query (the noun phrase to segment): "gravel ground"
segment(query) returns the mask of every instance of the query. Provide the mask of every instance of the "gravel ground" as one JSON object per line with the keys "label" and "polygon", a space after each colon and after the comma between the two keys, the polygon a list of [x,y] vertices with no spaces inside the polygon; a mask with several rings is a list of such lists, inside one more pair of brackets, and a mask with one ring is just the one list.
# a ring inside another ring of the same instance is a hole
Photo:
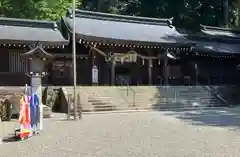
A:
{"label": "gravel ground", "polygon": [[[25,141],[19,142],[12,142],[0,144],[0,157],[75,157],[79,156],[84,157],[240,157],[240,130],[237,125],[227,126],[210,126],[206,124],[196,125],[190,119],[185,120],[182,118],[187,112],[139,112],[137,113],[122,113],[94,114],[84,115],[83,121],[69,121],[61,120],[61,115],[56,115],[51,119],[45,120],[44,124],[45,130],[38,136],[33,137]],[[216,115],[209,113],[208,118],[211,116],[215,117],[219,116],[217,120],[222,120],[222,115]],[[237,117],[236,113],[234,116]]]}

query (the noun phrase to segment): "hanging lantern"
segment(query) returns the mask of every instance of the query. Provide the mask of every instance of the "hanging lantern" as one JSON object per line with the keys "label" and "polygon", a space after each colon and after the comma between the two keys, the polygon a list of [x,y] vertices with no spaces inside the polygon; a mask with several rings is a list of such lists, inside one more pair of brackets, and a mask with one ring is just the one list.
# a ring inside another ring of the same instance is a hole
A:
{"label": "hanging lantern", "polygon": [[162,61],[158,60],[158,65],[162,64],[161,63],[161,62]]}

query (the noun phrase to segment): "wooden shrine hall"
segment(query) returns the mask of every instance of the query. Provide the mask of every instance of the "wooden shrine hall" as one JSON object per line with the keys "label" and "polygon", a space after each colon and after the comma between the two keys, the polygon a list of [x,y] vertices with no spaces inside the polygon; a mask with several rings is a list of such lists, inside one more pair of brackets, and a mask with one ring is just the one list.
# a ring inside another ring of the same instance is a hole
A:
{"label": "wooden shrine hall", "polygon": [[[59,25],[55,22],[45,21],[32,20],[20,19],[4,18],[0,18],[0,50],[1,48],[0,61],[1,64],[0,69],[0,85],[9,86],[22,86],[26,84],[30,84],[30,78],[25,74],[30,72],[30,63],[28,58],[24,58],[20,57],[22,54],[39,48],[44,51],[50,53],[54,53],[63,51],[64,46],[69,44],[68,36],[65,37],[59,29]],[[51,80],[48,76],[43,78],[43,83],[47,84]],[[49,67],[50,63],[45,68],[45,72],[48,72]]]}
{"label": "wooden shrine hall", "polygon": [[[94,84],[103,85],[114,85],[123,83],[131,85],[162,84],[168,84],[169,72],[181,73],[175,66],[178,62],[181,53],[186,53],[191,51],[191,49],[195,44],[176,31],[175,27],[172,24],[172,19],[161,19],[138,17],[118,15],[86,11],[80,10],[76,10],[76,31],[77,53],[79,60],[77,60],[77,76],[78,84],[85,85],[90,85]],[[65,27],[71,34],[72,30],[72,12],[69,11],[63,21]]]}
{"label": "wooden shrine hall", "polygon": [[186,54],[184,60],[193,62],[195,66],[195,74],[193,74],[195,81],[199,84],[217,85],[234,84],[239,84],[240,82],[239,64],[240,58],[240,45],[239,47],[240,39],[240,30],[235,30],[227,28],[214,27],[201,25],[201,29],[200,32],[192,34],[188,33],[188,39],[196,42],[196,46],[193,49],[192,53]]}

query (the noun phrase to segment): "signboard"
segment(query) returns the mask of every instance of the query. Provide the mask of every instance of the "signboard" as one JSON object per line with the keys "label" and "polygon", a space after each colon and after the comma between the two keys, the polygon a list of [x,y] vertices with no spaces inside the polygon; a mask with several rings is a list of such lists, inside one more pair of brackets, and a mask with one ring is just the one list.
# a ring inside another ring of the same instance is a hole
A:
{"label": "signboard", "polygon": [[92,68],[92,83],[97,84],[98,84],[98,69],[96,65],[95,64]]}
{"label": "signboard", "polygon": [[113,61],[117,62],[121,62],[121,63],[125,62],[130,63],[137,62],[137,53],[134,51],[130,51],[127,53],[114,53],[108,57],[107,61],[115,60]]}
{"label": "signboard", "polygon": [[114,60],[117,62],[128,62],[129,63],[138,61],[137,60],[137,54],[132,53],[126,54],[118,53],[114,53]]}

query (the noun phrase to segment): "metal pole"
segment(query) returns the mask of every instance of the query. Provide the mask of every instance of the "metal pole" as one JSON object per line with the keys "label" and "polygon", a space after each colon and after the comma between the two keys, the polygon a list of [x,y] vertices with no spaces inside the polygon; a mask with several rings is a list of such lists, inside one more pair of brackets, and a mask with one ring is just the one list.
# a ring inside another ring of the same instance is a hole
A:
{"label": "metal pole", "polygon": [[73,18],[72,17],[73,23],[73,32],[72,39],[73,37],[72,42],[73,40],[72,44],[73,58],[73,76],[74,74],[73,82],[74,86],[73,87],[73,96],[74,104],[73,102],[74,108],[74,119],[76,120],[78,119],[77,115],[77,111],[76,108],[77,110],[76,104],[77,106],[76,91],[76,86],[77,82],[76,77],[76,30],[75,17],[76,1],[77,0],[73,0],[72,3],[72,8],[73,14],[72,12]]}
{"label": "metal pole", "polygon": [[79,117],[79,119],[82,119],[82,108],[80,100],[80,94],[78,94],[77,97],[77,105]]}
{"label": "metal pole", "polygon": [[71,95],[69,93],[67,99],[68,104],[68,108],[67,119],[70,120],[71,112]]}

